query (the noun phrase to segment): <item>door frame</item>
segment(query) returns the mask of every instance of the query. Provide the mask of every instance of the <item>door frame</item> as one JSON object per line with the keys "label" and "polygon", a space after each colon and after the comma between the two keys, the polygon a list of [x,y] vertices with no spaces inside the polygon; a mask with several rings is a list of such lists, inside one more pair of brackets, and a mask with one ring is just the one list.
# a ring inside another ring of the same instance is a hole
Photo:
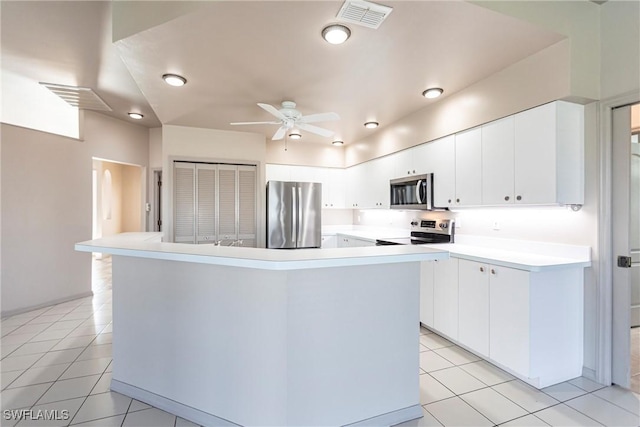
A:
{"label": "door frame", "polygon": [[[614,257],[612,231],[612,225],[613,211],[612,207],[613,163],[613,142],[612,138],[613,124],[613,109],[640,102],[640,94],[636,91],[631,91],[624,94],[602,100],[599,104],[599,142],[598,152],[599,156],[598,239],[598,246],[595,256],[598,261],[596,265],[598,281],[598,288],[596,312],[597,329],[596,340],[596,367],[595,378],[597,382],[608,385],[612,384],[613,363],[621,363],[621,360],[614,360],[613,345],[613,281]],[[630,363],[628,354],[626,364]]]}

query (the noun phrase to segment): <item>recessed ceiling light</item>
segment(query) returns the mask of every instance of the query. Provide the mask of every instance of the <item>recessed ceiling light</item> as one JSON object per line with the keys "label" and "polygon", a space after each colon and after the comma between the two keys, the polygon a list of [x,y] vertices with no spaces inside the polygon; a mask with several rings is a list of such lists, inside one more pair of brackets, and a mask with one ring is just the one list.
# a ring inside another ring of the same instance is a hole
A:
{"label": "recessed ceiling light", "polygon": [[144,116],[142,114],[133,112],[129,112],[128,115],[130,118],[138,120],[142,119]]}
{"label": "recessed ceiling light", "polygon": [[184,77],[174,74],[164,74],[162,77],[164,81],[168,84],[172,86],[176,86],[177,87],[185,85],[187,81]]}
{"label": "recessed ceiling light", "polygon": [[439,97],[443,92],[443,88],[430,88],[424,91],[423,91],[422,95],[426,98],[430,99]]}
{"label": "recessed ceiling light", "polygon": [[297,140],[302,138],[302,136],[299,132],[295,131],[293,131],[288,135],[290,139],[292,139]]}
{"label": "recessed ceiling light", "polygon": [[336,140],[331,143],[335,146],[341,146],[345,143],[344,142],[340,140]]}
{"label": "recessed ceiling light", "polygon": [[379,125],[379,123],[378,122],[370,121],[371,122],[366,122],[364,125],[366,128],[371,129],[377,128]]}
{"label": "recessed ceiling light", "polygon": [[350,36],[351,32],[349,28],[343,25],[337,24],[333,24],[326,27],[322,30],[322,36],[325,40],[331,44],[341,44],[345,42]]}

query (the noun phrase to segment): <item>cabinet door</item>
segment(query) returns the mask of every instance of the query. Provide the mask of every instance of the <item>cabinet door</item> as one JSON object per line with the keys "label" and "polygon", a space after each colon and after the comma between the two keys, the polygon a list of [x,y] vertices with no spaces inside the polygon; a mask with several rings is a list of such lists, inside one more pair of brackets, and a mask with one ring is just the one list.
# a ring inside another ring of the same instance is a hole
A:
{"label": "cabinet door", "polygon": [[291,166],[287,165],[267,164],[265,168],[265,176],[266,182],[271,181],[291,181]]}
{"label": "cabinet door", "polygon": [[450,207],[455,206],[455,140],[454,136],[449,136],[429,143],[430,148],[428,153],[435,159],[437,159],[433,166],[434,180],[434,202],[437,207]]}
{"label": "cabinet door", "polygon": [[484,356],[489,356],[489,269],[488,265],[476,262],[464,260],[459,260],[459,329],[458,340],[462,344]]}
{"label": "cabinet door", "polygon": [[350,243],[349,238],[343,235],[338,234],[337,237],[337,246],[338,248],[349,247],[350,245]]}
{"label": "cabinet door", "polygon": [[515,115],[515,148],[514,153],[515,163],[515,204],[551,204],[556,202],[556,103],[550,103]]}
{"label": "cabinet door", "polygon": [[530,357],[529,340],[530,327],[529,284],[529,272],[503,267],[490,266],[490,279],[489,304],[490,308],[489,331],[490,342],[489,357],[499,363],[506,366],[524,376],[529,376]]}
{"label": "cabinet door", "polygon": [[435,261],[434,268],[434,329],[443,333],[452,339],[457,340],[458,336],[458,317],[459,313],[458,306],[458,258],[452,258],[442,261]]}
{"label": "cabinet door", "polygon": [[345,172],[343,169],[331,168],[327,169],[328,173],[329,201],[330,208],[334,208],[341,209],[345,208],[346,190],[347,184],[345,180]]}
{"label": "cabinet door", "polygon": [[434,324],[434,266],[435,262],[431,261],[424,261],[420,263],[421,267],[420,276],[420,322],[426,326],[433,328]]}
{"label": "cabinet door", "polygon": [[414,166],[411,149],[406,149],[395,153],[389,156],[392,162],[392,179],[405,177],[413,175],[417,173]]}
{"label": "cabinet door", "polygon": [[497,205],[514,204],[514,192],[514,116],[504,118],[482,126],[482,205]]}
{"label": "cabinet door", "polygon": [[348,201],[347,208],[352,208],[361,209],[366,208],[369,201],[368,193],[367,167],[365,162],[351,167],[347,169],[348,183]]}
{"label": "cabinet door", "polygon": [[195,164],[191,163],[174,162],[174,240],[174,242],[181,243],[195,243],[195,220],[196,216],[195,183],[196,170],[195,169]]}
{"label": "cabinet door", "polygon": [[[196,222],[196,243],[200,244],[215,243],[216,239],[216,176],[217,166],[213,164],[196,164],[196,205],[197,209]],[[255,222],[255,214],[254,216],[254,224]]]}
{"label": "cabinet door", "polygon": [[304,166],[290,166],[291,172],[291,181],[300,182],[319,182],[318,171],[319,168]]}
{"label": "cabinet door", "polygon": [[335,235],[322,235],[321,240],[321,248],[336,248],[338,243],[337,236]]}
{"label": "cabinet door", "polygon": [[390,156],[386,156],[368,162],[368,172],[372,192],[371,193],[373,205],[374,208],[389,208],[390,198],[390,181],[394,173],[394,167],[393,160]]}
{"label": "cabinet door", "polygon": [[481,204],[482,200],[481,194],[482,192],[482,146],[482,133],[481,128],[475,128],[455,135],[455,191],[456,195],[455,206],[476,206]]}

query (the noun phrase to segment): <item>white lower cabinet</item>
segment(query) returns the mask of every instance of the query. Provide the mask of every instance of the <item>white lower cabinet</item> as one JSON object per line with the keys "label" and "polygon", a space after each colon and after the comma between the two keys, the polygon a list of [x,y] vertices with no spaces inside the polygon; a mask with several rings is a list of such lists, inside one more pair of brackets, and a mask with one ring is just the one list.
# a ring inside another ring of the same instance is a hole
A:
{"label": "white lower cabinet", "polygon": [[459,322],[458,340],[465,346],[483,356],[489,356],[489,321],[490,317],[489,310],[489,291],[490,269],[487,264],[465,260],[459,260],[459,275],[458,279],[459,303]]}
{"label": "white lower cabinet", "polygon": [[355,237],[347,235],[337,234],[337,248],[344,247],[358,247],[375,246],[375,241],[368,240]]}
{"label": "white lower cabinet", "polygon": [[489,322],[489,356],[495,361],[525,376],[529,376],[530,333],[529,280],[530,273],[525,271],[502,267],[490,266],[490,286],[488,303],[491,308]]}
{"label": "white lower cabinet", "polygon": [[429,261],[422,261],[420,269],[420,322],[426,326],[433,328],[434,326],[434,266],[435,262]]}
{"label": "white lower cabinet", "polygon": [[547,387],[582,375],[583,355],[583,268],[571,268],[542,271],[528,271],[450,257],[447,261],[422,262],[421,266],[420,299],[420,322],[537,388]]}
{"label": "white lower cabinet", "polygon": [[338,240],[337,235],[333,234],[333,235],[326,234],[328,235],[322,235],[321,238],[321,248],[334,248],[338,247]]}
{"label": "white lower cabinet", "polygon": [[453,340],[458,340],[458,300],[459,296],[458,287],[458,258],[450,258],[447,260],[434,261],[434,320],[433,327],[437,330]]}

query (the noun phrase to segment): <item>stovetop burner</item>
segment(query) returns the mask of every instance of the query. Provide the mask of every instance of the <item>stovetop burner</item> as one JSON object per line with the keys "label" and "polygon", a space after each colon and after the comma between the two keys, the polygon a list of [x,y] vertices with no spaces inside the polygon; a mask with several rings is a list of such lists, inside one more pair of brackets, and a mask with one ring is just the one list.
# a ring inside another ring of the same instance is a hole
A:
{"label": "stovetop burner", "polygon": [[412,229],[411,237],[403,238],[380,239],[376,241],[376,246],[391,245],[427,244],[454,243],[454,238],[455,226],[453,220],[415,220],[411,222]]}

